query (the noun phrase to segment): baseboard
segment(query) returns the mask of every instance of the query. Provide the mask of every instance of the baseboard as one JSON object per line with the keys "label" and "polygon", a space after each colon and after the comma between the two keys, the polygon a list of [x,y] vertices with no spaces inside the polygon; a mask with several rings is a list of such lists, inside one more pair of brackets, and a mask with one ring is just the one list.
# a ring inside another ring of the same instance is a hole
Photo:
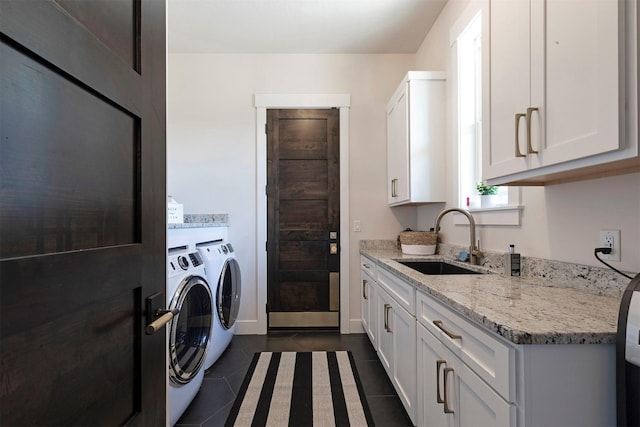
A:
{"label": "baseboard", "polygon": [[234,333],[236,335],[260,335],[257,320],[237,320],[236,323],[236,329]]}
{"label": "baseboard", "polygon": [[[263,335],[266,333],[261,333],[258,324],[257,320],[237,320],[236,323],[236,329],[234,334],[239,335]],[[362,326],[361,319],[351,319],[349,322],[349,328],[347,333],[365,333],[364,329]]]}

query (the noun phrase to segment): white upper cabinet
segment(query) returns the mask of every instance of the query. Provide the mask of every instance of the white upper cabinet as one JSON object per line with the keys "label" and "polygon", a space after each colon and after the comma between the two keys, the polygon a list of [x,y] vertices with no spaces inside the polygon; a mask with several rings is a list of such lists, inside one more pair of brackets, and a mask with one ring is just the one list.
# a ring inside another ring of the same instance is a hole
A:
{"label": "white upper cabinet", "polygon": [[[611,174],[640,169],[638,153],[637,103],[637,3],[624,0],[490,0],[489,18],[483,21],[488,26],[489,44],[490,66],[485,68],[485,87],[490,95],[485,102],[485,120],[483,144],[483,176],[492,184],[518,183],[543,184],[590,177],[607,171]],[[613,167],[602,167],[612,162],[619,162]]]}
{"label": "white upper cabinet", "polygon": [[407,74],[391,98],[387,106],[387,169],[388,205],[393,206],[408,204],[420,204],[445,201],[444,177],[445,147],[445,74],[441,72],[413,71]]}

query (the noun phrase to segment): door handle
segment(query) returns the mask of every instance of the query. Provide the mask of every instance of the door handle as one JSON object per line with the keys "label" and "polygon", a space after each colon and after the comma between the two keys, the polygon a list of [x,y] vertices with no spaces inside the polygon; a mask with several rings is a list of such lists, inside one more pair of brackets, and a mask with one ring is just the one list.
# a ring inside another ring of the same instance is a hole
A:
{"label": "door handle", "polygon": [[384,304],[384,322],[385,330],[389,333],[393,332],[392,331],[389,325],[389,310],[391,309],[391,305],[389,304]]}
{"label": "door handle", "polygon": [[526,157],[525,154],[520,153],[519,144],[519,127],[520,119],[527,116],[526,115],[526,114],[521,113],[517,113],[515,116],[515,157]]}
{"label": "door handle", "polygon": [[443,403],[444,403],[444,401],[441,396],[440,389],[440,369],[443,364],[447,365],[446,364],[446,360],[441,359],[436,361],[436,392],[437,390],[436,396],[437,402],[438,404]]}
{"label": "door handle", "polygon": [[164,307],[165,303],[164,293],[158,292],[146,298],[146,312],[147,324],[145,331],[147,335],[151,335],[161,329],[179,313],[179,309],[169,310],[159,307]]}
{"label": "door handle", "polygon": [[447,376],[449,372],[453,372],[455,370],[452,368],[445,368],[443,371],[443,392],[444,396],[443,400],[444,412],[446,414],[453,414],[454,412],[453,410],[449,408],[448,404],[447,395]]}
{"label": "door handle", "polygon": [[367,280],[362,280],[362,293],[363,299],[367,300],[368,298],[366,291]]}
{"label": "door handle", "polygon": [[443,322],[440,320],[434,320],[433,323],[436,326],[450,338],[453,339],[462,339],[462,335],[455,334],[449,331],[443,326]]}
{"label": "door handle", "polygon": [[529,107],[528,109],[527,107],[526,118],[527,141],[527,153],[530,154],[537,154],[538,152],[539,151],[533,150],[531,143],[531,118],[532,114],[534,111],[538,111],[538,108],[534,107]]}
{"label": "door handle", "polygon": [[179,313],[179,309],[168,310],[164,310],[158,309],[155,313],[156,320],[147,325],[145,330],[147,335],[153,334],[164,327],[170,321]]}

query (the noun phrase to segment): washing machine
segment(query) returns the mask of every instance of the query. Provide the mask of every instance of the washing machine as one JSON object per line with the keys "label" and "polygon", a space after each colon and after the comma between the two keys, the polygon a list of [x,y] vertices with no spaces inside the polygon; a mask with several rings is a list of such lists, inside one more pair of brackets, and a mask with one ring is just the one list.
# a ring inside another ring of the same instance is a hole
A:
{"label": "washing machine", "polygon": [[207,273],[207,279],[211,287],[213,311],[213,325],[205,362],[205,369],[211,367],[228,346],[231,341],[236,328],[236,320],[239,313],[241,293],[241,276],[240,269],[232,244],[224,241],[210,241],[197,244],[196,247],[203,258]]}
{"label": "washing machine", "polygon": [[204,376],[204,364],[213,322],[213,314],[211,290],[206,279],[204,261],[193,245],[185,244],[168,249],[167,260],[167,306],[169,310],[179,310],[168,326],[168,407],[170,426],[174,425],[182,415],[200,389]]}

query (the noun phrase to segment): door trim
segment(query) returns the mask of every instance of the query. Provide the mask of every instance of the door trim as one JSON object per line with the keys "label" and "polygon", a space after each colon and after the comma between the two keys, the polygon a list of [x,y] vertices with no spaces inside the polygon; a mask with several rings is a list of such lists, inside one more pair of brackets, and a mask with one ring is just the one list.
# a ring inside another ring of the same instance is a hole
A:
{"label": "door trim", "polygon": [[[267,181],[267,145],[265,128],[267,121],[267,109],[301,109],[306,108],[315,109],[338,108],[340,112],[340,229],[349,231],[349,155],[349,120],[350,94],[255,94],[256,120],[256,217],[257,224],[256,243],[257,309],[257,334],[267,334],[267,315],[266,311],[267,297],[267,261],[266,257],[267,223],[267,199],[265,190]],[[350,333],[349,298],[349,233],[343,231],[340,235],[340,333],[345,334]]]}

